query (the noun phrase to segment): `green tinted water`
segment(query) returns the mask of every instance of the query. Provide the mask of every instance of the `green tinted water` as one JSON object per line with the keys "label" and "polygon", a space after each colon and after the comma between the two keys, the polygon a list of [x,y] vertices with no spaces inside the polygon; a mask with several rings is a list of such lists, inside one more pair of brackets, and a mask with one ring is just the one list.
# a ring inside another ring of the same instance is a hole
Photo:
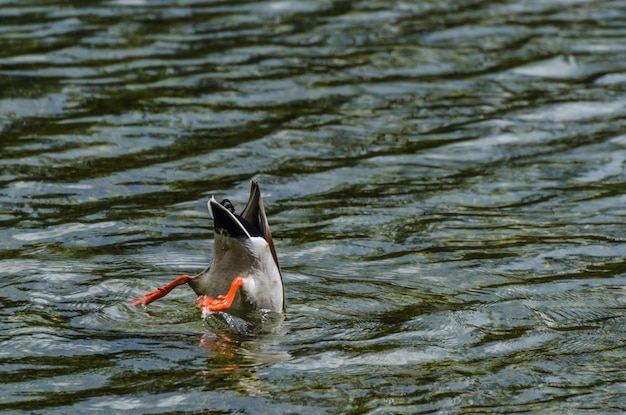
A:
{"label": "green tinted water", "polygon": [[[626,410],[625,343],[626,67],[623,59],[626,12],[621,2],[296,2],[169,2],[116,1],[90,5],[5,2],[0,10],[0,331],[0,411],[57,414],[94,412],[109,413],[620,413]],[[271,318],[261,331],[243,331],[227,316],[204,321],[193,305],[193,291],[182,288],[146,308],[129,306],[124,300],[162,285],[179,274],[200,272],[212,256],[212,225],[205,207],[209,196],[227,197],[241,210],[252,178],[259,180],[283,271],[288,306],[285,318]]]}

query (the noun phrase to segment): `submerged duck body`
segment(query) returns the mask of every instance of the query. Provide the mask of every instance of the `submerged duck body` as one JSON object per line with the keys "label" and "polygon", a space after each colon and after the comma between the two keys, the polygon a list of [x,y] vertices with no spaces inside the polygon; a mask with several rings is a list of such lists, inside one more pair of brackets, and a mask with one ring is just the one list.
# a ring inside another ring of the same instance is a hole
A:
{"label": "submerged duck body", "polygon": [[179,277],[167,285],[145,295],[129,301],[133,304],[147,304],[169,293],[174,287],[187,283],[200,297],[195,303],[202,311],[222,311],[227,309],[239,311],[266,310],[274,312],[282,312],[285,307],[283,280],[265,211],[258,182],[252,180],[249,199],[241,214],[236,214],[232,205],[226,198],[220,203],[213,197],[208,203],[208,208],[214,222],[214,256],[210,264],[202,272],[192,277],[185,275]]}
{"label": "submerged duck body", "polygon": [[236,277],[242,277],[243,285],[234,299],[230,308],[240,310],[264,309],[279,312],[284,309],[284,289],[278,261],[260,192],[259,184],[253,180],[248,203],[240,215],[235,214],[228,199],[219,204],[213,197],[208,203],[209,210],[214,221],[215,234],[214,243],[214,258],[207,268],[191,280],[189,284],[198,295],[207,295],[211,297],[217,297],[228,291]]}

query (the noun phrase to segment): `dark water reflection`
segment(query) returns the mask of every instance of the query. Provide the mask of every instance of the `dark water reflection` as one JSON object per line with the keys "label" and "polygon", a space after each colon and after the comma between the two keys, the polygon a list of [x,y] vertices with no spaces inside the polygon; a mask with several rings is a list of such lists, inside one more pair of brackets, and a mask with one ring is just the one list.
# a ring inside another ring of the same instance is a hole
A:
{"label": "dark water reflection", "polygon": [[[78,6],[70,2],[3,2],[0,11],[0,329],[0,410],[29,413],[514,413],[620,413],[626,410],[625,349],[626,85],[626,8],[619,1],[455,2],[152,2],[120,0]],[[200,271],[211,257],[211,226],[205,202],[213,193],[243,205],[251,178],[260,180],[284,273],[288,306],[285,319],[267,315],[262,330],[233,330],[240,322],[199,318],[191,290],[180,289],[146,309],[130,307],[124,300],[162,284],[179,274]]]}

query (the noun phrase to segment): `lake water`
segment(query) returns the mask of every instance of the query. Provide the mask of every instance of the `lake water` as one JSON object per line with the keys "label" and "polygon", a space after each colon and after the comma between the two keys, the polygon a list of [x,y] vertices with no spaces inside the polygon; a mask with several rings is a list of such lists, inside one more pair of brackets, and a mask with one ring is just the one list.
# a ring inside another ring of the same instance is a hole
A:
{"label": "lake water", "polygon": [[[0,409],[1,413],[225,414],[566,413],[624,413],[626,405],[626,10],[624,1],[266,1],[157,1],[129,0],[88,2],[0,1]],[[287,308],[285,316],[266,316],[261,330],[246,329],[227,315],[201,317],[186,286],[147,307],[132,307],[124,301],[164,284],[180,274],[200,272],[212,256],[212,224],[205,205],[209,197],[229,198],[239,211],[246,202],[251,178],[260,182],[285,281]]]}

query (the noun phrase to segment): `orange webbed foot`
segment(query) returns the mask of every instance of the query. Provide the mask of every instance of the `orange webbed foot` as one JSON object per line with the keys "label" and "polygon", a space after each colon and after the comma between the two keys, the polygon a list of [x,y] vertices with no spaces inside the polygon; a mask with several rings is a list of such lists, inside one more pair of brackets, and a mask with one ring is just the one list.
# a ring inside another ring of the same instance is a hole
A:
{"label": "orange webbed foot", "polygon": [[213,312],[222,311],[230,308],[235,297],[237,290],[244,285],[243,277],[237,276],[233,281],[227,295],[220,295],[215,299],[206,295],[199,297],[195,302],[196,307],[201,310],[205,315]]}
{"label": "orange webbed foot", "polygon": [[127,302],[134,306],[141,304],[145,306],[146,305],[166,295],[178,286],[189,282],[193,278],[187,275],[181,275],[171,282],[163,286],[158,288],[154,291],[145,294],[141,296],[136,298],[128,299]]}

